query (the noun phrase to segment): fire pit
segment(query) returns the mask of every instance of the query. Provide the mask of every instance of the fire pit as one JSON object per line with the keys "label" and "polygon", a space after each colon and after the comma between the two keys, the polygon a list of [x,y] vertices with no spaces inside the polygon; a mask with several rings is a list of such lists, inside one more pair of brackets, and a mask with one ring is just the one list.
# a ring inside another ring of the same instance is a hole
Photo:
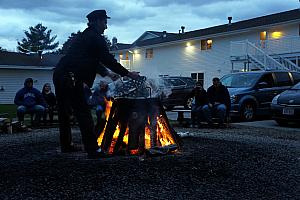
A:
{"label": "fire pit", "polygon": [[[134,81],[133,80],[125,85],[126,90],[123,90],[121,97],[118,97],[112,101],[107,102],[107,110],[106,115],[107,121],[104,130],[99,134],[98,143],[103,151],[109,154],[143,154],[145,153],[153,155],[167,154],[168,153],[174,152],[180,148],[178,135],[170,125],[167,117],[159,98],[151,98],[151,89],[147,85],[144,77],[142,80]],[[135,88],[131,86],[135,84]]]}

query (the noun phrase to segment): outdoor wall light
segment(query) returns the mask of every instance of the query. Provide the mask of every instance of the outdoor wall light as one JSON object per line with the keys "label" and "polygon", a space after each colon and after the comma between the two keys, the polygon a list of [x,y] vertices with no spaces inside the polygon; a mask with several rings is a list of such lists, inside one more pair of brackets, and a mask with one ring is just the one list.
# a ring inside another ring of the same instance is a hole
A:
{"label": "outdoor wall light", "polygon": [[5,90],[3,86],[1,86],[0,89],[0,91],[4,91]]}
{"label": "outdoor wall light", "polygon": [[281,38],[283,34],[281,33],[283,32],[276,31],[271,34],[272,38],[277,39]]}
{"label": "outdoor wall light", "polygon": [[188,47],[192,46],[191,42],[187,42],[186,45],[186,47]]}
{"label": "outdoor wall light", "polygon": [[137,50],[138,49],[134,50],[134,54],[138,54],[140,52]]}

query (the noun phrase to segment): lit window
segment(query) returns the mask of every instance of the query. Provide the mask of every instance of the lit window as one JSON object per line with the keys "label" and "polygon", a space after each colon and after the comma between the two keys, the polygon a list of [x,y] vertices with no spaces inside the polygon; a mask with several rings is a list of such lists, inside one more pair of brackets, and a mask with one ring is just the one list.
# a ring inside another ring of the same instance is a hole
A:
{"label": "lit window", "polygon": [[266,31],[262,31],[261,33],[260,31],[260,40],[266,40],[267,38],[267,32]]}
{"label": "lit window", "polygon": [[210,39],[205,39],[207,40],[201,40],[201,50],[207,50],[212,48],[212,43],[214,42]]}
{"label": "lit window", "polygon": [[266,31],[262,31],[261,33],[260,31],[260,46],[261,48],[265,48],[266,47],[266,43],[265,42],[267,39],[267,32]]}
{"label": "lit window", "polygon": [[149,59],[153,58],[153,49],[152,48],[150,49],[146,49],[146,53],[145,57]]}

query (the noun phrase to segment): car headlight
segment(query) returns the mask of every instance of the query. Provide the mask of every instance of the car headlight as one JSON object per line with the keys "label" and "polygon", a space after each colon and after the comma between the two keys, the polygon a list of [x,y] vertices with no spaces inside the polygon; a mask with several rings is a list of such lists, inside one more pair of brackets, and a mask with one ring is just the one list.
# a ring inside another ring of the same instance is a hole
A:
{"label": "car headlight", "polygon": [[235,95],[231,95],[230,97],[231,103],[235,103],[237,100],[237,96]]}
{"label": "car headlight", "polygon": [[279,103],[277,102],[279,97],[280,97],[280,93],[279,95],[277,95],[273,98],[272,103],[273,104],[275,105]]}

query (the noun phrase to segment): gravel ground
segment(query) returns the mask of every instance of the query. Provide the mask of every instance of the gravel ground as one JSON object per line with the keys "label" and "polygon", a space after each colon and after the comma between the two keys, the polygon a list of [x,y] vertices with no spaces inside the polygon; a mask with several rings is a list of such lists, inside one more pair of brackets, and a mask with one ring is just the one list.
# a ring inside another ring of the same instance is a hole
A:
{"label": "gravel ground", "polygon": [[[61,153],[59,149],[58,134],[58,128],[38,129],[29,132],[9,135],[5,134],[0,135],[0,189],[0,199],[135,199],[268,199],[300,199],[300,129],[290,130],[281,130],[249,127],[233,125],[229,128],[223,129],[199,129],[175,128],[178,133],[182,135],[183,149],[174,155],[156,157],[134,156],[118,156],[96,160],[86,159],[86,154],[82,152],[67,154]],[[74,128],[74,139],[76,143],[81,143],[79,130]]]}

